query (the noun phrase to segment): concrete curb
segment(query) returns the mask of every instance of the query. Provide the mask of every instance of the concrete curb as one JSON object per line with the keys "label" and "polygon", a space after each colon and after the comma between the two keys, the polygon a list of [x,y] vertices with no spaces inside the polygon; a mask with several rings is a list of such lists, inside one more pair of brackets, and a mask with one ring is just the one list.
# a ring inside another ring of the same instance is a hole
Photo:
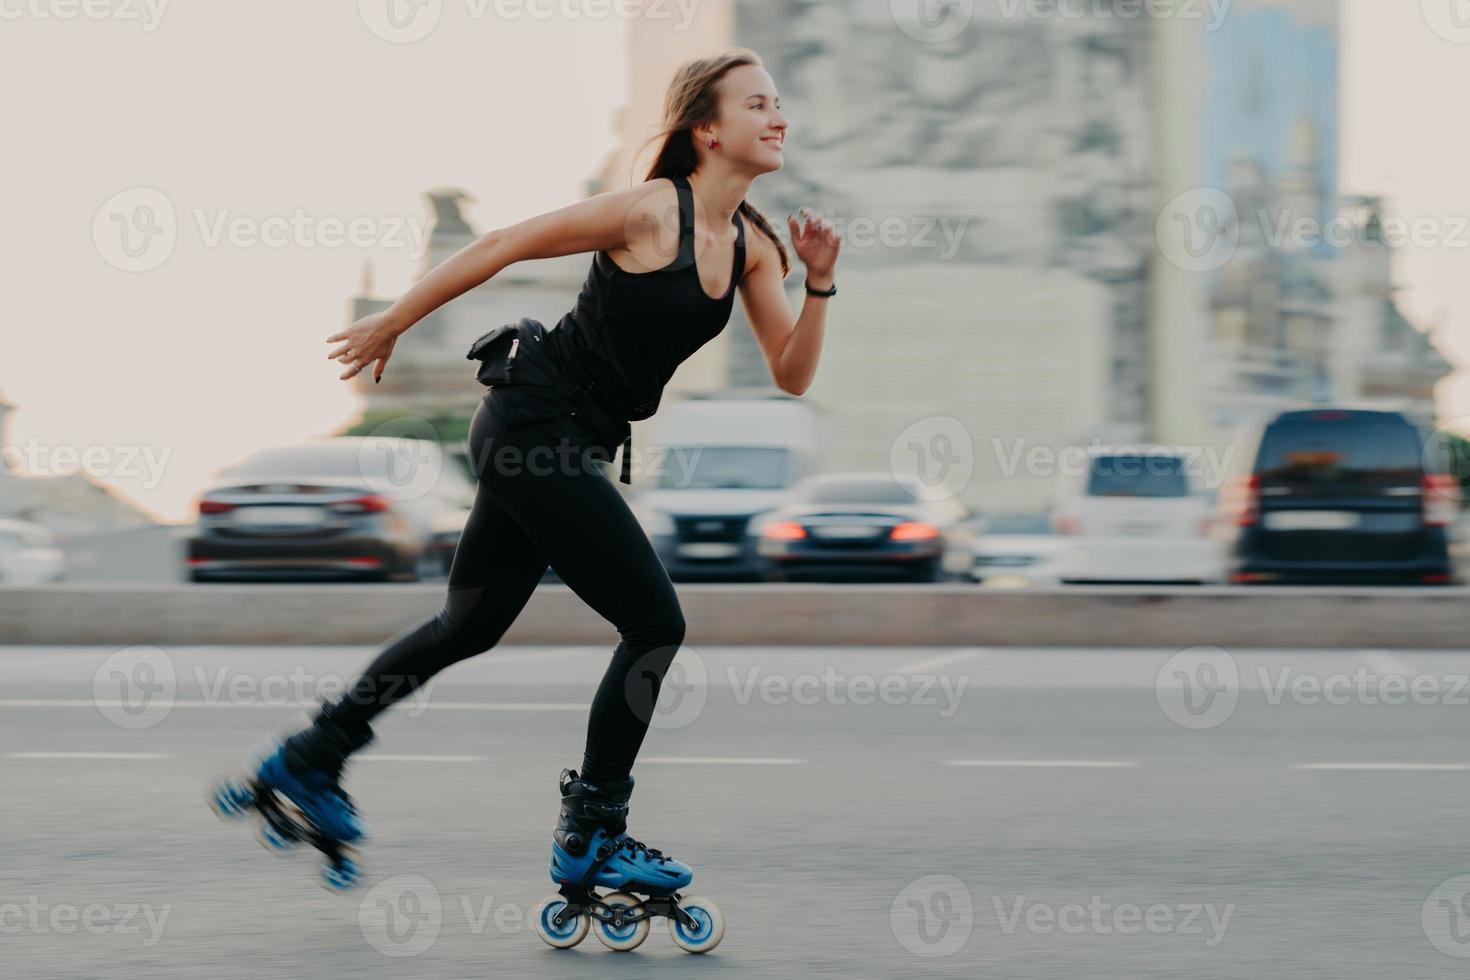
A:
{"label": "concrete curb", "polygon": [[[1299,648],[1373,647],[1443,649],[1470,649],[1467,590],[1435,588],[1129,588],[1085,587],[1045,590],[990,591],[963,585],[678,585],[677,589],[688,622],[687,645],[904,646],[1001,646]],[[383,644],[439,612],[446,588],[439,585],[61,585],[44,588],[0,588],[0,644],[191,644],[289,645]],[[547,583],[538,590],[504,638],[505,644],[616,645],[617,632],[564,585]]]}

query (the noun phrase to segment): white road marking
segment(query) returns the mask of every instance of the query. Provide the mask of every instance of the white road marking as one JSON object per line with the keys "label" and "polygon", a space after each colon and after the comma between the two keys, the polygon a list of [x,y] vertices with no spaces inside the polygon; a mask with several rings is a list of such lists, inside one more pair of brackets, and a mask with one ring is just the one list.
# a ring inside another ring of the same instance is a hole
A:
{"label": "white road marking", "polygon": [[1299,770],[1338,771],[1470,771],[1470,764],[1424,763],[1310,763],[1297,765],[1292,768]]}
{"label": "white road marking", "polygon": [[1032,768],[1090,768],[1105,769],[1138,767],[1136,762],[1102,760],[947,760],[944,765],[963,767]]}
{"label": "white road marking", "polygon": [[[398,703],[417,710],[425,708],[443,710],[480,711],[587,711],[590,703],[497,702],[415,702],[411,696]],[[132,703],[116,700],[70,699],[0,699],[0,707],[25,708],[135,707]],[[172,702],[171,708],[269,708],[299,710],[315,707],[319,702],[245,701],[232,702],[227,700],[211,701],[180,700]]]}
{"label": "white road marking", "polygon": [[440,755],[365,753],[355,757],[354,760],[385,762],[435,762],[452,763],[484,761],[487,757],[472,755]]}
{"label": "white road marking", "polygon": [[6,758],[110,758],[110,760],[130,760],[134,758],[170,758],[162,752],[6,752]]}
{"label": "white road marking", "polygon": [[895,668],[892,673],[910,675],[931,673],[942,667],[952,664],[967,661],[987,652],[984,648],[969,648],[930,657]]}
{"label": "white road marking", "polygon": [[637,764],[687,764],[728,765],[794,765],[805,764],[807,760],[798,758],[763,757],[641,757],[637,759]]}

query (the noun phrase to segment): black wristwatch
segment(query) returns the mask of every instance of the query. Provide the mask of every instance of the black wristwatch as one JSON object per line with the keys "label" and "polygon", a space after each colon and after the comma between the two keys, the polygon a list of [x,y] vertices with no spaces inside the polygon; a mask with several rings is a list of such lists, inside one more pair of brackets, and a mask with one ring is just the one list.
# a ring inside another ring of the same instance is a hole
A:
{"label": "black wristwatch", "polygon": [[807,294],[812,296],[823,297],[829,297],[835,295],[837,291],[835,280],[833,285],[829,290],[823,291],[817,290],[813,288],[804,280],[804,287]]}

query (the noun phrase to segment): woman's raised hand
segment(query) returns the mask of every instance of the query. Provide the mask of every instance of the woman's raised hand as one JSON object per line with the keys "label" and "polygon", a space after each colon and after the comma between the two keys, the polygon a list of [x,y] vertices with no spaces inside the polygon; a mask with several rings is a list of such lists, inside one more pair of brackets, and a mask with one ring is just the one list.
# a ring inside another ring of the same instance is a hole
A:
{"label": "woman's raised hand", "polygon": [[801,207],[798,214],[806,219],[804,226],[798,223],[796,215],[788,216],[788,223],[793,249],[806,267],[809,278],[825,282],[832,277],[841,244],[841,238],[827,219],[815,216],[809,207]]}

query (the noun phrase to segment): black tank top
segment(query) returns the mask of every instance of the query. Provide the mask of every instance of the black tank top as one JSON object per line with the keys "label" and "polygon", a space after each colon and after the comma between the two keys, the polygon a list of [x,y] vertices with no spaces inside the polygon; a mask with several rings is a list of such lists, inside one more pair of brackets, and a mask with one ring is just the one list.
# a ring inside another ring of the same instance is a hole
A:
{"label": "black tank top", "polygon": [[618,267],[606,251],[597,250],[575,305],[547,335],[548,353],[574,374],[594,380],[596,396],[611,417],[622,422],[622,483],[630,483],[631,428],[625,423],[648,418],[658,409],[664,387],[680,363],[721,332],[729,319],[737,285],[745,270],[744,224],[738,210],[732,219],[737,231],[730,281],[724,296],[709,297],[701,283],[695,258],[693,193],[686,176],[674,176],[681,228],[676,259],[660,269],[635,274]]}

